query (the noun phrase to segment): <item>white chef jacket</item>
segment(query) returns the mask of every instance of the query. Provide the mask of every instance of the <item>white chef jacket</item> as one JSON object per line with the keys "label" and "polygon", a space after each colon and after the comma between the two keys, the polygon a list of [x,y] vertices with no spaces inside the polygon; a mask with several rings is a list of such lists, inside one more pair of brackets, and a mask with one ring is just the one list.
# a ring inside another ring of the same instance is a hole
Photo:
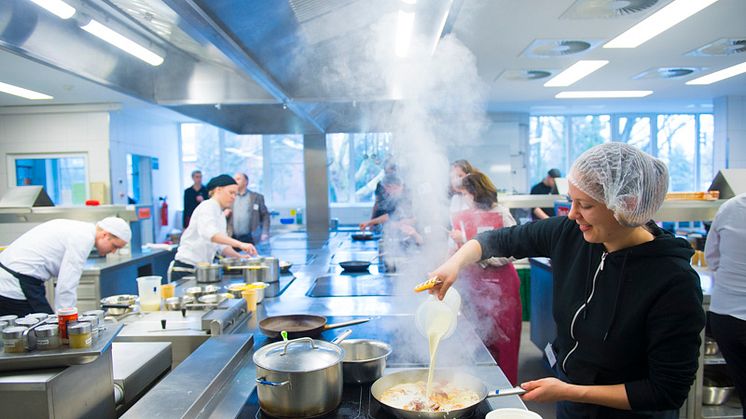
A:
{"label": "white chef jacket", "polygon": [[[72,220],[58,219],[46,222],[31,229],[16,240],[0,254],[0,262],[10,270],[45,281],[57,276],[57,284],[55,290],[55,309],[75,307],[77,302],[77,289],[85,263],[95,244],[96,229],[95,224]],[[26,300],[18,280],[5,270],[0,269],[0,295],[11,299]]]}
{"label": "white chef jacket", "polygon": [[729,200],[721,206],[710,228],[705,245],[705,255],[709,268],[713,273],[713,285],[711,297],[710,311],[720,314],[732,316],[746,321],[746,192]]}
{"label": "white chef jacket", "polygon": [[196,265],[199,263],[212,263],[214,257],[216,252],[221,252],[227,246],[214,243],[211,240],[214,235],[219,233],[227,234],[227,223],[226,218],[219,204],[216,200],[211,198],[199,204],[193,213],[191,217],[189,225],[181,236],[180,243],[175,258],[178,261],[192,265]]}

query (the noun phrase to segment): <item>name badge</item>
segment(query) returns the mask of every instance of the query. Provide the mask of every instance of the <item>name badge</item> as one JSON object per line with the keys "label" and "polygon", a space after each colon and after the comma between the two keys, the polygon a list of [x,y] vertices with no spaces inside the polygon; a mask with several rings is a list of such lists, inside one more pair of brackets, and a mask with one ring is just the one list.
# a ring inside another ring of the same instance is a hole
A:
{"label": "name badge", "polygon": [[253,206],[253,210],[259,210],[259,208],[258,204],[254,204]]}
{"label": "name badge", "polygon": [[551,369],[552,367],[553,369],[556,364],[556,357],[552,348],[551,343],[547,343],[547,344],[544,350],[545,353],[549,362]]}

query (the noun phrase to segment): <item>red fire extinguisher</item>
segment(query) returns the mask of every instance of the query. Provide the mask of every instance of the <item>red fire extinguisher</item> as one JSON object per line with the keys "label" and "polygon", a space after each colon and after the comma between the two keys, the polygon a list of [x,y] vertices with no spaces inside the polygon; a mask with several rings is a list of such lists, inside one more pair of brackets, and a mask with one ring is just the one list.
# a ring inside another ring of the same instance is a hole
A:
{"label": "red fire extinguisher", "polygon": [[160,209],[161,213],[160,215],[161,221],[161,225],[163,226],[167,226],[168,224],[168,205],[166,199],[166,197],[161,197],[162,203]]}

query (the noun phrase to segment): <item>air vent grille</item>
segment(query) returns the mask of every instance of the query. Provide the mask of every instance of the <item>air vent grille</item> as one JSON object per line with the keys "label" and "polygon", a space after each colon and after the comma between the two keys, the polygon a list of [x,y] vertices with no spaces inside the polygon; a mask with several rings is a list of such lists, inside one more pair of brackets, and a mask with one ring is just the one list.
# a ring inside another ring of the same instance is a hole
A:
{"label": "air vent grille", "polygon": [[601,40],[534,40],[526,49],[522,55],[526,57],[535,58],[542,58],[566,56],[585,52],[594,48],[601,43]]}
{"label": "air vent grille", "polygon": [[629,16],[637,14],[651,8],[659,2],[659,0],[576,0],[571,7],[566,10],[561,17],[565,19],[609,19]]}
{"label": "air vent grille", "polygon": [[723,38],[708,44],[689,52],[685,55],[694,56],[726,56],[745,53],[746,51],[746,37],[739,38]]}
{"label": "air vent grille", "polygon": [[649,69],[633,77],[633,79],[670,79],[688,76],[697,73],[702,72],[704,68],[692,67],[661,67]]}
{"label": "air vent grille", "polygon": [[555,71],[551,70],[544,70],[534,69],[528,70],[523,69],[519,70],[504,70],[495,80],[525,81],[530,81],[544,79],[549,77],[553,75]]}

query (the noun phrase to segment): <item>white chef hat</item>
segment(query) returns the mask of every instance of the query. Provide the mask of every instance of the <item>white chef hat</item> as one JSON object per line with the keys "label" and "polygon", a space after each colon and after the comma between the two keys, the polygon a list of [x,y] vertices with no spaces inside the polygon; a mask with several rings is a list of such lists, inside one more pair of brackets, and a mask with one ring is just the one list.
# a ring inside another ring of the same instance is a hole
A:
{"label": "white chef hat", "polygon": [[596,145],[579,156],[572,166],[568,179],[572,184],[595,200],[604,203],[608,209],[612,210],[616,219],[620,224],[631,227],[643,225],[650,220],[662,205],[667,192],[669,180],[667,167],[663,162],[630,145],[617,142]]}
{"label": "white chef hat", "polygon": [[120,218],[116,217],[108,217],[99,221],[96,226],[109,233],[125,241],[125,242],[129,242],[131,238],[131,230],[129,224],[124,220]]}

